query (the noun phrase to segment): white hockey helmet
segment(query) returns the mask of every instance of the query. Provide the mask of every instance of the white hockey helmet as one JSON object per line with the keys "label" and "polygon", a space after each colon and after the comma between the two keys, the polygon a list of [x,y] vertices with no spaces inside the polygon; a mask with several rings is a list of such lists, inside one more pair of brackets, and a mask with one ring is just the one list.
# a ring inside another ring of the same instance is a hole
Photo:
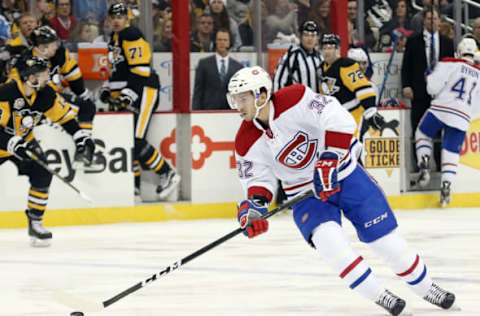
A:
{"label": "white hockey helmet", "polygon": [[463,38],[459,43],[457,47],[457,51],[458,57],[471,56],[471,58],[473,58],[478,50],[478,48],[474,39],[470,38]]}
{"label": "white hockey helmet", "polygon": [[[237,109],[237,106],[231,96],[241,93],[249,91],[253,92],[256,101],[255,105],[257,108],[257,116],[259,110],[269,102],[271,96],[272,86],[272,81],[269,74],[262,68],[258,66],[249,67],[243,68],[236,72],[231,78],[228,85],[227,101],[232,109]],[[262,88],[267,92],[267,101],[263,104],[259,105],[257,104]]]}
{"label": "white hockey helmet", "polygon": [[359,48],[351,48],[348,50],[347,57],[357,62],[367,62],[368,64],[368,59],[367,55],[363,49]]}

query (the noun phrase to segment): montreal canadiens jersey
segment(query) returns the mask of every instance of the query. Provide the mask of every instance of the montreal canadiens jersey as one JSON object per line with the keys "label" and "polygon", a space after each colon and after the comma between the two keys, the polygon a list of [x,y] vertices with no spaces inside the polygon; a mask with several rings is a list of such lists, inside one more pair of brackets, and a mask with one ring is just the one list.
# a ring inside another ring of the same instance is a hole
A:
{"label": "montreal canadiens jersey", "polygon": [[340,156],[338,179],[340,180],[348,176],[356,167],[359,142],[352,135],[357,127],[352,116],[335,98],[314,93],[311,89],[303,85],[296,84],[279,90],[272,97],[269,115],[269,125],[266,130],[258,121],[244,121],[238,131],[235,140],[236,157],[240,181],[247,197],[259,194],[271,201],[277,182],[277,178],[281,180],[283,188],[288,197],[292,197],[313,187],[314,166],[319,153],[327,149],[337,152]]}
{"label": "montreal canadiens jersey", "polygon": [[126,87],[136,90],[141,90],[145,86],[157,88],[159,87],[158,77],[155,71],[151,66],[152,54],[150,45],[145,39],[138,27],[129,26],[117,33],[112,33],[109,44],[109,60],[111,64],[111,75],[109,79],[109,88],[113,91],[118,91]]}
{"label": "montreal canadiens jersey", "polygon": [[325,62],[321,63],[321,93],[336,97],[339,101],[347,110],[352,111],[361,106],[365,109],[376,106],[376,93],[375,91],[366,77],[362,72],[358,64],[354,60],[347,58],[340,58],[330,65]]}
{"label": "montreal canadiens jersey", "polygon": [[427,78],[427,91],[433,98],[429,111],[433,113],[436,117],[447,125],[463,131],[467,130],[470,124],[471,117],[473,113],[478,112],[480,97],[480,68],[477,66],[462,59],[446,58],[437,64],[433,72]]}
{"label": "montreal canadiens jersey", "polygon": [[78,124],[75,119],[75,114],[68,103],[49,86],[35,93],[30,97],[25,97],[23,82],[14,79],[0,86],[0,158],[12,156],[7,150],[8,142],[12,137],[17,136],[23,137],[27,141],[33,140],[33,128],[40,123],[41,119],[45,116],[53,122],[61,125],[65,128],[68,123],[68,132],[72,134],[79,129]]}

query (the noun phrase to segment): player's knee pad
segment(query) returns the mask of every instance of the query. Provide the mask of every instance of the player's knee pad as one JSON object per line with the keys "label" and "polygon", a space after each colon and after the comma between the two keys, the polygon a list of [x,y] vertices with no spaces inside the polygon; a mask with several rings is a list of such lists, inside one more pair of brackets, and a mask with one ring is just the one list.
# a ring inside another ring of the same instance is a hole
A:
{"label": "player's knee pad", "polygon": [[79,107],[78,118],[80,122],[92,122],[94,117],[96,113],[96,108],[95,103],[91,100],[84,100],[77,98],[77,103]]}
{"label": "player's knee pad", "polygon": [[28,175],[29,177],[29,181],[32,187],[41,188],[47,188],[50,186],[52,179],[52,174],[49,172],[44,168],[38,164],[32,161],[30,166]]}
{"label": "player's knee pad", "polygon": [[356,257],[356,256],[347,239],[340,224],[334,221],[328,221],[317,226],[313,231],[311,239],[313,244],[322,257],[331,265],[339,269],[343,268],[345,264],[350,259]]}

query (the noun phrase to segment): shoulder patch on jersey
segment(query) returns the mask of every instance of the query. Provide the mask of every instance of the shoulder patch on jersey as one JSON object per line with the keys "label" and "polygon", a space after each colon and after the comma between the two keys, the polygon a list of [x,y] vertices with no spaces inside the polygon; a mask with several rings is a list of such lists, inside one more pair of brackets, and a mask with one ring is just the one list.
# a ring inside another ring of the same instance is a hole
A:
{"label": "shoulder patch on jersey", "polygon": [[241,156],[245,156],[248,152],[253,144],[261,137],[263,132],[256,127],[253,122],[243,121],[236,135],[235,140],[235,149],[237,153]]}
{"label": "shoulder patch on jersey", "polygon": [[300,84],[293,84],[295,85],[288,86],[279,90],[272,95],[272,100],[275,111],[274,115],[274,119],[278,118],[281,114],[297,104],[301,100],[305,93],[305,86]]}
{"label": "shoulder patch on jersey", "polygon": [[133,26],[130,26],[121,31],[119,35],[120,35],[121,39],[125,40],[130,41],[138,40],[139,38],[143,38],[143,35],[141,31],[137,28]]}

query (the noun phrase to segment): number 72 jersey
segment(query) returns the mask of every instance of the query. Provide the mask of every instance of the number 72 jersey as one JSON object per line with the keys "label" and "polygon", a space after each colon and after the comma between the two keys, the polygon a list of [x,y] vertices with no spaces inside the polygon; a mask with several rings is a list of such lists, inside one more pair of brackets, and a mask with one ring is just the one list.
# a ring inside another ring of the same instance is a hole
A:
{"label": "number 72 jersey", "polygon": [[464,59],[446,58],[437,64],[434,70],[427,78],[427,90],[433,99],[431,103],[430,111],[439,119],[447,125],[466,132],[469,127],[472,115],[480,110],[480,68]]}

